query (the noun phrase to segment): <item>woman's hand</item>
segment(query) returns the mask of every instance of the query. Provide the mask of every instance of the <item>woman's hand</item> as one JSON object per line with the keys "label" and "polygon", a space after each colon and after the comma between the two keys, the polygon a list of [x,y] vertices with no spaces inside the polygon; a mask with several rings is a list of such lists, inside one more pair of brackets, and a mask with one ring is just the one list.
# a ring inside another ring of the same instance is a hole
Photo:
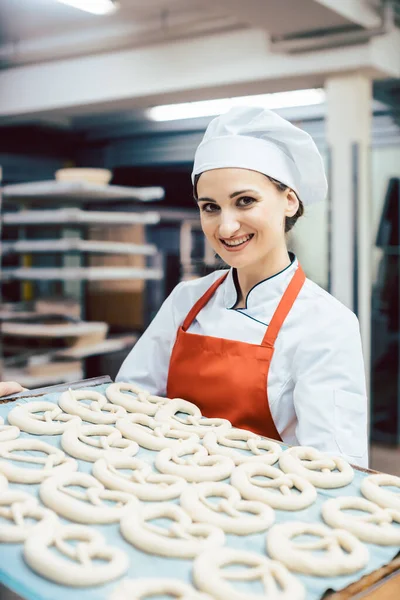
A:
{"label": "woman's hand", "polygon": [[9,382],[0,382],[0,397],[1,397],[17,393],[25,390],[26,389],[16,382],[12,381],[7,381]]}

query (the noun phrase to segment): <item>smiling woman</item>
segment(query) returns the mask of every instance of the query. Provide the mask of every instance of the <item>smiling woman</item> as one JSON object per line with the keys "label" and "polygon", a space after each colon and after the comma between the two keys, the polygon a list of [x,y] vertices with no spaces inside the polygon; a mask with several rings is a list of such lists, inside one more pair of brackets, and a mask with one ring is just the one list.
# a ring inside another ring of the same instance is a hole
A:
{"label": "smiling woman", "polygon": [[203,415],[228,419],[235,426],[293,445],[309,446],[334,455],[342,455],[351,463],[367,466],[367,398],[359,328],[356,316],[338,301],[306,277],[296,257],[287,250],[286,235],[307,206],[326,197],[327,185],[321,156],[309,135],[269,110],[253,107],[237,107],[211,121],[196,152],[192,176],[194,195],[199,207],[203,232],[210,244],[230,268],[196,280],[180,283],[165,301],[156,317],[126,359],[117,378],[122,381],[130,381],[156,395],[189,400],[200,408]]}

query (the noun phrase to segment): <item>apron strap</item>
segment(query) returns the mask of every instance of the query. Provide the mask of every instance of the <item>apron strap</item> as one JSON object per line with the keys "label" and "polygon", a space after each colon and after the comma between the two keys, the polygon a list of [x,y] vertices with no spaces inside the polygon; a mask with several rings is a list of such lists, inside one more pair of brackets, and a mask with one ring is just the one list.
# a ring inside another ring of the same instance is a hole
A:
{"label": "apron strap", "polygon": [[304,273],[299,263],[299,265],[286,290],[281,299],[269,325],[261,345],[265,347],[273,347],[280,330],[294,303],[299,293],[302,288],[306,278]]}
{"label": "apron strap", "polygon": [[214,294],[220,285],[224,282],[228,275],[229,271],[213,283],[210,287],[205,293],[193,306],[187,315],[182,325],[182,329],[186,332],[198,314],[205,306]]}

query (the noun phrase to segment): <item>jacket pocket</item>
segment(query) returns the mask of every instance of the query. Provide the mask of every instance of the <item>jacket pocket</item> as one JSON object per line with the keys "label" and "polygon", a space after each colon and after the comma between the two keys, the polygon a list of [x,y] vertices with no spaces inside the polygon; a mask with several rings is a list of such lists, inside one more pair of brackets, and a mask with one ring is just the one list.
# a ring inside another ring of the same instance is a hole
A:
{"label": "jacket pocket", "polygon": [[367,452],[368,448],[367,414],[368,412],[366,396],[340,390],[334,390],[334,397],[335,439],[342,453],[349,456],[361,457]]}

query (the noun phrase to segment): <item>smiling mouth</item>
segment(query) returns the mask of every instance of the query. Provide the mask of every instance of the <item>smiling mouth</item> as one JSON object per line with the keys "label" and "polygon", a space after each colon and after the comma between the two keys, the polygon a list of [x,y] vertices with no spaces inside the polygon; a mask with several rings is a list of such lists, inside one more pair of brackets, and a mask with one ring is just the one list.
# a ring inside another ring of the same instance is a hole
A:
{"label": "smiling mouth", "polygon": [[227,248],[231,249],[232,248],[238,248],[243,245],[245,244],[249,241],[254,237],[254,234],[249,234],[233,240],[227,241],[229,240],[226,240],[220,239],[221,243]]}

